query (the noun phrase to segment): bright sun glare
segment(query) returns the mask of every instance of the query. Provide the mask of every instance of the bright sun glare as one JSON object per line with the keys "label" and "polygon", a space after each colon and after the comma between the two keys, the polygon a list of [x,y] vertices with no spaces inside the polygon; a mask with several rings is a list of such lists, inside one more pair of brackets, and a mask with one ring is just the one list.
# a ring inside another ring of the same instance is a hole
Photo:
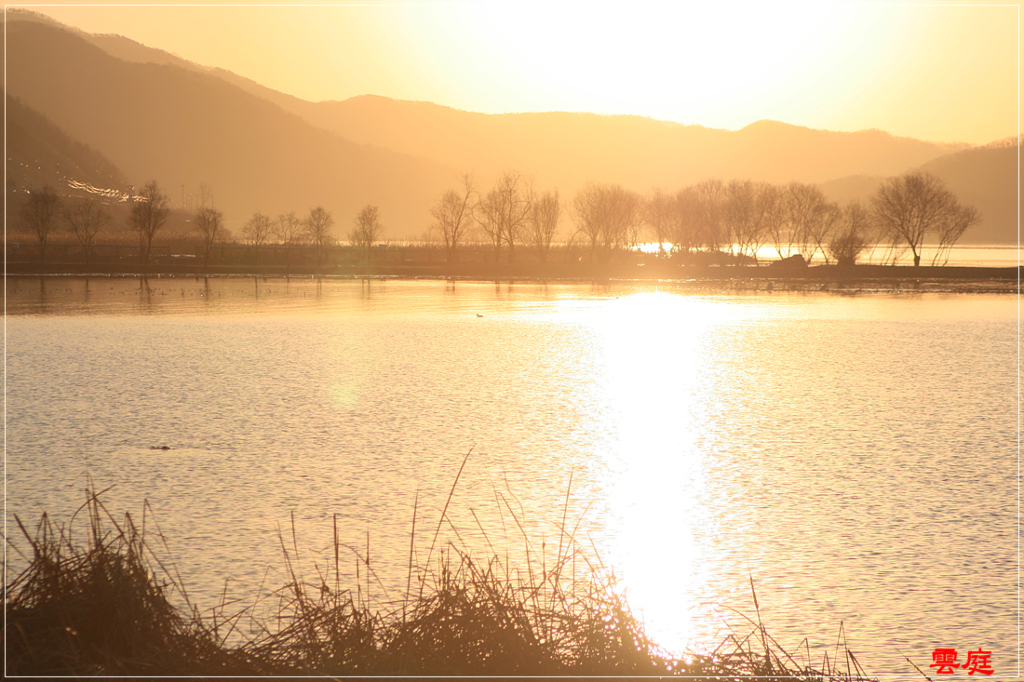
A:
{"label": "bright sun glare", "polygon": [[299,6],[53,6],[39,10],[91,32],[116,33],[209,66],[223,67],[273,88],[312,101],[348,98],[365,94],[424,101],[485,113],[524,111],[586,111],[609,114],[632,114],[710,127],[738,129],[763,118],[829,130],[881,129],[893,134],[938,141],[988,143],[1017,132],[1017,6],[1004,5],[771,2],[558,2],[536,3],[489,2],[442,4]]}
{"label": "bright sun glare", "polygon": [[588,311],[584,320],[598,335],[604,372],[595,383],[599,403],[612,406],[608,419],[612,429],[607,479],[603,483],[613,518],[612,546],[608,547],[612,566],[617,566],[631,605],[640,612],[652,637],[667,648],[680,650],[700,638],[697,595],[705,591],[708,543],[698,541],[709,533],[710,523],[699,502],[706,492],[705,453],[700,442],[706,431],[705,407],[707,396],[702,395],[708,355],[707,343],[716,325],[729,313],[724,303],[657,292],[635,294],[609,300]]}
{"label": "bright sun glare", "polygon": [[[609,113],[647,112],[656,118],[701,120],[721,118],[750,101],[765,98],[777,104],[797,93],[791,89],[801,74],[818,81],[818,87],[825,87],[824,70],[833,66],[828,55],[847,55],[852,25],[861,21],[850,6],[769,3],[722,7],[720,3],[698,3],[595,4],[559,3],[546,8],[542,21],[537,15],[505,3],[488,3],[468,9],[470,35],[485,36],[490,50],[521,87],[520,96],[537,100],[529,106],[542,106],[541,101],[559,101],[561,107]],[[878,55],[864,54],[860,67]]]}

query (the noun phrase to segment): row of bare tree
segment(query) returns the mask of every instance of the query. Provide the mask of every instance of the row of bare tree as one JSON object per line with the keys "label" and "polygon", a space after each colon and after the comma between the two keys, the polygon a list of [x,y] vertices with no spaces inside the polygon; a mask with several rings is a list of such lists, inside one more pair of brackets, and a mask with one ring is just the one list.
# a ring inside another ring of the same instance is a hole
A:
{"label": "row of bare tree", "polygon": [[[37,192],[32,192],[22,207],[21,216],[24,225],[39,243],[41,260],[45,261],[46,249],[50,237],[58,225],[59,216],[84,248],[87,264],[97,236],[103,227],[113,218],[100,199],[90,196],[62,200],[49,185]],[[141,255],[147,263],[154,237],[165,221],[169,212],[167,199],[155,181],[146,185],[133,202],[128,215],[128,227],[138,235]]]}
{"label": "row of bare tree", "polygon": [[[62,200],[50,186],[31,194],[22,209],[22,222],[39,242],[41,260],[45,260],[46,246],[60,216],[83,247],[87,264],[99,231],[112,220],[111,214],[98,198],[88,196]],[[317,267],[321,267],[324,248],[335,241],[331,231],[334,221],[332,214],[322,207],[316,207],[302,220],[293,212],[282,214],[275,220],[257,211],[244,224],[242,230],[243,241],[252,248],[258,266],[260,248],[272,239],[288,247],[299,244],[313,244],[317,255]],[[156,181],[151,181],[132,199],[127,219],[127,227],[138,236],[142,265],[148,265],[154,239],[170,215],[169,200]],[[200,188],[199,201],[192,218],[195,231],[202,244],[205,270],[214,244],[227,236],[223,213],[212,205],[212,194],[204,183]],[[368,259],[372,245],[379,240],[383,230],[377,206],[368,205],[357,214],[349,239]]]}
{"label": "row of bare tree", "polygon": [[679,251],[733,249],[754,259],[763,246],[773,247],[780,258],[798,254],[808,263],[819,253],[826,263],[851,264],[874,243],[888,246],[882,261],[895,263],[909,249],[916,265],[920,265],[922,244],[931,235],[938,246],[932,264],[948,260],[948,251],[968,228],[981,220],[975,208],[961,205],[934,175],[920,172],[889,178],[881,184],[867,207],[856,199],[843,206],[827,200],[819,187],[796,182],[783,186],[747,180],[724,183],[715,179],[687,187],[672,195],[656,191],[647,202],[646,221],[657,241]]}
{"label": "row of bare tree", "polygon": [[[312,244],[315,248],[318,269],[322,266],[324,249],[335,241],[332,232],[334,221],[332,213],[320,206],[310,209],[308,216],[300,220],[294,212],[280,214],[276,220],[258,211],[253,214],[243,225],[242,236],[244,243],[253,249],[255,265],[259,265],[259,253],[262,246],[272,240],[286,247],[286,262],[290,266],[291,253],[290,247],[301,244]],[[349,234],[349,241],[361,251],[364,258],[370,259],[371,247],[379,240],[384,229],[379,217],[379,208],[373,205],[367,205],[356,215],[354,227]],[[202,240],[204,257],[204,270],[208,265],[209,256],[215,242],[223,237],[223,215],[221,211],[205,204],[204,198],[195,216],[195,223]],[[201,198],[209,193],[201,191]]]}
{"label": "row of bare tree", "polygon": [[[280,214],[276,220],[258,211],[243,224],[242,239],[253,251],[258,266],[260,248],[271,241],[286,246],[286,262],[290,265],[290,247],[302,244],[312,244],[315,248],[318,269],[322,264],[324,249],[335,242],[331,229],[334,224],[333,215],[321,206],[310,209],[308,216],[302,219],[298,218],[294,212]],[[365,260],[371,258],[372,246],[379,241],[384,229],[379,217],[379,207],[368,205],[357,214],[354,226],[348,236],[349,240],[362,254]],[[196,212],[195,219],[196,227],[202,239],[205,269],[213,244],[222,238],[223,215],[219,210],[211,207],[202,207]]]}
{"label": "row of bare tree", "polygon": [[[876,243],[888,246],[881,260],[895,263],[910,249],[915,265],[920,265],[923,242],[930,236],[937,245],[932,264],[945,263],[950,249],[967,229],[981,220],[976,208],[961,205],[935,176],[918,171],[885,180],[867,206],[855,200],[844,206],[829,201],[817,186],[795,182],[784,186],[748,180],[706,180],[671,193],[658,189],[646,196],[616,184],[589,183],[577,192],[567,210],[575,229],[568,241],[582,240],[589,248],[591,260],[603,260],[616,250],[633,249],[642,241],[655,240],[662,253],[729,252],[757,260],[757,253],[765,246],[773,247],[781,259],[798,254],[808,263],[819,253],[826,263],[853,264],[864,251]],[[460,189],[447,191],[430,211],[434,219],[433,229],[443,243],[449,260],[456,261],[458,245],[466,242],[473,228],[481,229],[493,246],[496,261],[506,248],[509,262],[514,262],[516,245],[527,244],[545,261],[558,227],[562,210],[557,190],[537,194],[531,183],[516,171],[505,171],[487,193],[476,192],[471,176],[464,176]]]}
{"label": "row of bare tree", "polygon": [[525,245],[533,248],[544,263],[559,225],[561,205],[557,190],[540,193],[534,191],[532,183],[516,171],[505,171],[498,179],[493,188],[485,194],[477,194],[471,175],[463,176],[460,190],[448,190],[430,212],[435,221],[431,229],[443,243],[448,261],[456,261],[458,245],[465,243],[473,227],[478,227],[487,237],[493,246],[495,261],[500,260],[503,247],[507,250],[509,262],[515,262],[516,245]]}
{"label": "row of bare tree", "polygon": [[[782,185],[746,180],[706,180],[671,193],[659,189],[645,196],[616,184],[589,183],[579,190],[566,208],[574,227],[568,241],[587,245],[591,261],[605,261],[613,252],[633,249],[643,241],[654,240],[663,254],[703,252],[735,254],[756,261],[762,247],[773,247],[781,259],[798,254],[808,263],[819,253],[826,263],[852,264],[874,243],[888,246],[881,261],[896,263],[909,249],[915,265],[920,265],[925,238],[938,245],[931,264],[946,263],[949,251],[967,229],[981,220],[976,208],[961,205],[935,176],[918,171],[884,181],[866,206],[855,200],[844,206],[828,201],[819,187],[801,183]],[[449,261],[457,260],[459,246],[469,241],[473,232],[482,233],[493,246],[495,260],[515,261],[517,247],[529,246],[543,263],[558,232],[563,207],[557,190],[536,192],[532,182],[516,171],[505,171],[489,191],[478,192],[470,175],[463,176],[460,189],[447,191],[430,211],[434,221],[432,229],[444,246]],[[87,261],[97,234],[112,218],[97,198],[82,198],[62,201],[50,187],[30,195],[22,210],[23,222],[39,241],[41,257],[59,215],[85,249]],[[272,240],[287,247],[301,243],[314,245],[319,269],[325,247],[333,243],[333,215],[322,207],[315,207],[301,220],[293,211],[273,219],[257,211],[242,226],[242,240],[253,249],[258,266],[260,248]],[[148,263],[154,237],[169,216],[168,198],[153,180],[134,197],[126,223],[138,237],[143,263]],[[214,244],[226,238],[223,213],[212,206],[212,195],[206,187],[192,221],[203,248],[205,269]],[[377,206],[367,205],[357,215],[348,240],[368,258],[383,231]]]}

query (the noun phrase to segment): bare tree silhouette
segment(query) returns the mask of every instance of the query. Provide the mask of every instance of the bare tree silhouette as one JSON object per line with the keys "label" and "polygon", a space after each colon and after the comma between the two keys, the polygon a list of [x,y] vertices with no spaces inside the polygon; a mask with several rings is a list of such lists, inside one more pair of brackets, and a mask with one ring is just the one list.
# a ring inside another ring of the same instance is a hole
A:
{"label": "bare tree silhouette", "polygon": [[853,200],[846,207],[842,209],[827,247],[828,252],[840,266],[851,266],[855,264],[857,259],[868,247],[872,238],[872,228],[870,212],[857,200]]}
{"label": "bare tree silhouette", "polygon": [[574,197],[571,214],[578,232],[584,235],[590,243],[590,262],[608,257],[614,249],[634,246],[639,238],[639,231],[643,223],[643,203],[639,194],[623,188],[619,185],[600,185],[588,182]]}
{"label": "bare tree silhouette", "polygon": [[590,243],[590,261],[595,262],[596,252],[602,233],[604,218],[602,208],[602,186],[589,181],[584,187],[578,190],[573,200],[571,215],[578,233],[583,235]]}
{"label": "bare tree silhouette", "polygon": [[504,242],[504,224],[502,220],[500,202],[497,193],[490,191],[487,195],[480,197],[472,212],[472,216],[490,240],[494,248],[494,257],[496,263],[500,260],[501,248]]}
{"label": "bare tree silhouette", "polygon": [[763,239],[764,229],[758,198],[758,185],[750,180],[732,180],[726,186],[722,211],[727,233],[732,234],[732,240],[738,248],[740,253],[749,253],[756,261],[756,253]]}
{"label": "bare tree silhouette", "polygon": [[551,243],[558,229],[561,207],[557,189],[538,195],[533,201],[529,218],[528,242],[536,249],[540,262],[546,262]]}
{"label": "bare tree silhouette", "polygon": [[372,247],[379,239],[383,231],[383,226],[379,219],[379,210],[377,206],[367,205],[357,214],[354,227],[349,235],[349,239],[353,244],[360,251],[365,262],[370,262],[372,255]]}
{"label": "bare tree silhouette", "polygon": [[168,198],[160,189],[156,180],[147,183],[139,195],[134,198],[134,202],[129,215],[129,225],[132,230],[138,233],[140,244],[140,258],[142,266],[143,274],[147,274],[153,239],[157,231],[162,227],[169,213]]}
{"label": "bare tree silhouette", "polygon": [[786,186],[786,194],[788,233],[788,255],[793,255],[794,250],[799,254],[809,263],[819,248],[819,237],[822,231],[821,226],[828,201],[818,187],[804,183],[794,182]]}
{"label": "bare tree silhouette", "polygon": [[873,214],[881,232],[891,240],[894,245],[903,245],[911,250],[915,266],[920,266],[922,245],[926,234],[930,232],[937,233],[943,248],[947,251],[966,229],[980,220],[979,214],[970,207],[962,208],[955,197],[936,176],[925,172],[914,172],[890,178],[883,182],[872,199]]}
{"label": "bare tree silhouette", "polygon": [[286,261],[286,271],[290,270],[291,250],[293,246],[302,242],[307,236],[305,227],[302,221],[298,219],[294,212],[290,212],[286,214],[280,214],[274,225],[273,230],[275,238],[285,247]]}
{"label": "bare tree silhouette", "polygon": [[447,191],[436,205],[429,210],[435,221],[433,228],[440,234],[444,243],[447,262],[454,262],[457,258],[457,248],[459,243],[464,237],[473,219],[473,209],[472,198],[475,193],[471,176],[467,173],[463,178],[463,186],[461,191],[457,192],[453,190]]}
{"label": "bare tree silhouette", "polygon": [[93,244],[98,233],[111,219],[111,215],[96,197],[89,196],[73,199],[64,204],[61,211],[63,218],[84,249],[86,266],[90,263]]}
{"label": "bare tree silhouette", "polygon": [[784,188],[767,182],[758,183],[757,202],[758,207],[757,211],[763,226],[765,244],[772,243],[781,259],[787,222],[787,208]]}
{"label": "bare tree silhouette", "polygon": [[645,200],[643,210],[643,219],[650,228],[658,245],[659,254],[665,255],[664,243],[672,243],[675,247],[672,227],[675,209],[675,197],[658,188],[654,190],[650,196]]}
{"label": "bare tree silhouette", "polygon": [[725,187],[721,180],[711,179],[700,182],[694,186],[695,195],[697,199],[698,231],[698,244],[710,252],[720,252],[723,246],[731,241],[724,215]]}
{"label": "bare tree silhouette", "polygon": [[967,229],[981,222],[981,213],[972,206],[959,206],[939,223],[938,230],[939,242],[937,251],[932,261],[932,265],[938,265],[941,259],[941,265],[946,265],[948,262],[950,250],[960,238]]}
{"label": "bare tree silhouette", "polygon": [[194,223],[201,237],[203,246],[204,271],[208,271],[209,257],[214,243],[223,231],[223,215],[221,211],[211,207],[203,207],[196,213]]}
{"label": "bare tree silhouette", "polygon": [[673,218],[671,230],[673,249],[687,254],[700,246],[700,224],[701,220],[700,199],[694,185],[681,188],[674,197]]}
{"label": "bare tree silhouette", "polygon": [[22,217],[25,224],[39,242],[40,261],[45,262],[46,250],[49,237],[55,226],[54,219],[60,209],[60,200],[53,188],[47,184],[39,191],[31,193],[22,210]]}
{"label": "bare tree silhouette", "polygon": [[308,238],[315,247],[317,267],[318,271],[322,268],[323,251],[333,240],[330,230],[334,222],[331,213],[319,206],[310,210],[309,216],[305,219],[304,224]]}
{"label": "bare tree silhouette", "polygon": [[507,245],[509,254],[508,259],[510,263],[515,262],[515,245],[521,242],[530,218],[533,195],[532,185],[518,171],[505,171],[499,177],[494,187],[477,205],[474,215],[481,226],[491,239],[495,247],[495,261],[499,259],[502,244]]}
{"label": "bare tree silhouette", "polygon": [[271,237],[273,225],[271,218],[257,211],[252,216],[243,226],[242,236],[246,244],[252,249],[254,256],[254,265],[258,267],[261,246]]}

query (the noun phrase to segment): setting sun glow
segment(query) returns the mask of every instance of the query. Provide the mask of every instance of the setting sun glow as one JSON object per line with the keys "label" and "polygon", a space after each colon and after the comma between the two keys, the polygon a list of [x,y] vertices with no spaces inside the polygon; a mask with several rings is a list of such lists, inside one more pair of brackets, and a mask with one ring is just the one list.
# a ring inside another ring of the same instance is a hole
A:
{"label": "setting sun glow", "polygon": [[70,3],[5,5],[5,495],[8,534],[5,674],[160,676],[653,677],[900,680],[972,650],[976,673],[1019,678],[1020,243],[1019,4],[874,0],[422,0],[257,4],[238,2]]}
{"label": "setting sun glow", "polygon": [[1017,6],[897,5],[859,3],[567,2],[552,3],[484,3],[284,7],[280,6],[37,6],[37,10],[92,32],[117,33],[203,64],[223,67],[276,89],[313,101],[377,94],[399,99],[431,101],[460,109],[489,113],[558,110],[635,115],[734,130],[764,118],[817,128],[850,131],[873,128],[929,140],[983,143],[1017,134]]}

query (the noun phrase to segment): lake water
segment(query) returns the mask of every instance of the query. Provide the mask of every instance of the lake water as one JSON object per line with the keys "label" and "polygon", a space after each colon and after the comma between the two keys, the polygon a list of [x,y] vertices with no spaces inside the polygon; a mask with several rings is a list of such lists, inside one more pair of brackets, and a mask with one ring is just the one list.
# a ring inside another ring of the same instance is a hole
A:
{"label": "lake water", "polygon": [[[7,278],[7,518],[70,520],[91,478],[111,511],[139,516],[147,499],[193,601],[212,607],[224,592],[243,599],[285,583],[279,535],[294,520],[303,569],[309,579],[333,561],[332,522],[336,515],[342,542],[363,552],[369,539],[375,598],[394,598],[404,591],[414,504],[418,494],[416,554],[422,562],[459,466],[471,450],[448,513],[454,529],[441,534],[482,557],[493,551],[521,562],[524,543],[510,509],[525,527],[532,551],[552,552],[572,476],[567,515],[587,549],[612,569],[655,640],[671,651],[717,644],[740,619],[730,608],[752,616],[751,578],[767,628],[790,651],[808,636],[816,665],[843,625],[849,645],[870,673],[904,679],[916,675],[903,656],[927,671],[936,647],[992,651],[993,679],[1017,675],[1018,301],[1016,294],[833,293],[700,291],[675,285],[487,283],[377,280],[150,279],[148,291],[135,278]],[[355,588],[355,554],[341,560],[343,577]]]}

